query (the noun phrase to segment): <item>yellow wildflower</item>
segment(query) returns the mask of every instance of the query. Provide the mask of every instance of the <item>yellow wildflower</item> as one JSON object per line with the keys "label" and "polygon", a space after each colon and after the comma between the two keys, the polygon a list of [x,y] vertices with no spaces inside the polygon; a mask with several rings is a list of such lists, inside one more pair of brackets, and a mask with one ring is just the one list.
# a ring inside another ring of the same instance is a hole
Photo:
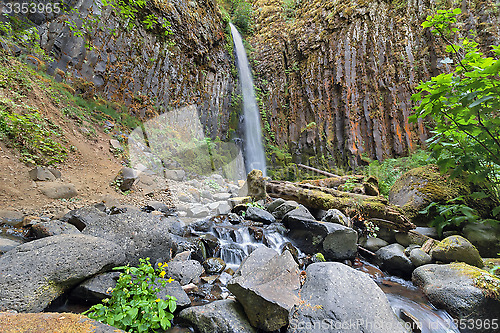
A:
{"label": "yellow wildflower", "polygon": [[166,281],[169,283],[173,282],[175,280],[171,278],[170,278]]}
{"label": "yellow wildflower", "polygon": [[156,303],[160,302],[160,301],[159,297],[158,300],[157,298],[155,302],[158,302]]}
{"label": "yellow wildflower", "polygon": [[163,272],[160,272],[160,277],[163,278],[165,276],[166,272],[165,271],[161,271]]}

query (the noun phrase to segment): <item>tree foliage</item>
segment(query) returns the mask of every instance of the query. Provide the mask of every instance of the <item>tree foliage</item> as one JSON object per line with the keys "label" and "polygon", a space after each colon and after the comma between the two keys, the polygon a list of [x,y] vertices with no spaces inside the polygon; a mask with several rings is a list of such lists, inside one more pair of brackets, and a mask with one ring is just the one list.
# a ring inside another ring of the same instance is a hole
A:
{"label": "tree foliage", "polygon": [[[488,196],[496,202],[500,202],[500,82],[500,46],[492,46],[492,56],[486,56],[479,50],[478,45],[471,37],[458,38],[459,43],[455,44],[449,42],[459,32],[455,26],[458,17],[461,13],[460,9],[440,10],[434,15],[428,17],[422,25],[447,42],[446,50],[452,58],[447,61],[455,64],[454,69],[451,73],[443,73],[418,86],[419,92],[412,96],[413,101],[421,101],[411,118],[413,122],[420,118],[430,119],[434,123],[433,136],[428,141],[434,157],[443,172],[450,172],[452,177],[465,176],[469,181],[484,189],[475,196]],[[500,215],[500,205],[492,211],[492,215]]]}

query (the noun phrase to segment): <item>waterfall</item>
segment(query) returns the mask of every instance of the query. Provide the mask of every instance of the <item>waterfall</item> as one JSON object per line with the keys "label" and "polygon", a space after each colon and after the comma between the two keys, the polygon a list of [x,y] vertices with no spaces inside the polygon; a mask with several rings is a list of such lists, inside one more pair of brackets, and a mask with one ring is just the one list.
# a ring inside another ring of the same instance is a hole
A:
{"label": "waterfall", "polygon": [[243,96],[245,133],[244,136],[244,155],[247,172],[256,169],[261,170],[266,177],[266,164],[264,150],[262,142],[262,136],[259,109],[255,98],[253,81],[250,68],[241,35],[232,23],[230,23],[231,31],[233,39],[242,91]]}

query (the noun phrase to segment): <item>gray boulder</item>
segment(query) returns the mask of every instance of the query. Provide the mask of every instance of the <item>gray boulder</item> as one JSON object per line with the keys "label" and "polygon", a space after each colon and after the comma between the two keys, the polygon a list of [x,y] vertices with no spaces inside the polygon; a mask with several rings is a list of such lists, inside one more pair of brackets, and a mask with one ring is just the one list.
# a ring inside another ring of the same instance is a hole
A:
{"label": "gray boulder", "polygon": [[23,213],[15,211],[7,210],[0,210],[0,223],[3,223],[11,226],[15,226],[23,221],[24,215]]}
{"label": "gray boulder", "polygon": [[49,182],[40,187],[40,191],[46,196],[52,199],[68,199],[74,197],[78,195],[78,193],[74,185],[69,183]]}
{"label": "gray boulder", "polygon": [[139,259],[149,257],[153,263],[161,261],[164,262],[171,259],[171,252],[176,252],[176,245],[172,238],[170,232],[177,220],[173,217],[166,218],[161,216],[146,213],[135,210],[129,210],[124,213],[108,215],[100,211],[94,207],[86,207],[72,211],[63,218],[78,228],[84,234],[102,238],[107,240],[112,241],[121,246],[122,250],[126,256],[126,261],[132,265],[139,265]]}
{"label": "gray boulder", "polygon": [[[442,265],[432,264],[419,267],[413,273],[412,279],[415,284],[421,288],[433,305],[449,312],[451,316],[466,323],[483,323],[487,322],[492,323],[494,319],[500,318],[500,298],[497,293],[500,287],[500,280],[487,272],[478,268],[462,263],[454,263],[452,264]],[[491,325],[487,326],[485,325],[473,324],[459,327],[461,333],[480,332],[493,332]]]}
{"label": "gray boulder", "polygon": [[281,219],[290,211],[299,207],[298,203],[294,201],[285,201],[275,209],[273,210],[272,215],[277,219]]}
{"label": "gray boulder", "polygon": [[271,213],[273,213],[276,208],[282,204],[285,203],[285,200],[281,198],[277,198],[270,203],[265,206],[266,210]]}
{"label": "gray boulder", "polygon": [[328,230],[328,233],[323,241],[322,247],[325,258],[332,260],[340,260],[353,259],[357,253],[357,244],[358,236],[356,231],[343,225],[334,223],[325,223]]}
{"label": "gray boulder", "polygon": [[267,331],[271,331],[278,330],[282,327],[287,325],[290,312],[294,305],[298,303],[298,292],[300,288],[299,271],[298,266],[289,251],[286,251],[280,255],[274,251],[267,248],[258,248],[245,260],[229,282],[227,287],[236,297],[238,301],[242,304],[252,326]]}
{"label": "gray boulder", "polygon": [[64,222],[56,220],[50,220],[52,221],[40,222],[36,223],[31,226],[31,235],[37,239],[52,236],[64,234],[80,234],[80,232],[74,225]]}
{"label": "gray boulder", "polygon": [[187,213],[189,217],[197,218],[201,218],[206,217],[210,215],[210,211],[208,207],[201,204],[199,204],[195,203],[190,205],[187,210]]}
{"label": "gray boulder", "polygon": [[5,311],[10,309],[22,312],[40,312],[53,300],[69,289],[88,277],[124,263],[125,256],[121,248],[114,243],[106,240],[86,235],[59,235],[33,241],[19,246],[0,257],[0,311]]}
{"label": "gray boulder", "polygon": [[171,281],[170,283],[166,282],[165,287],[158,285],[161,290],[157,293],[158,298],[165,299],[169,296],[175,297],[177,300],[176,302],[177,306],[176,312],[191,305],[191,301],[189,297],[184,290],[181,285],[178,281]]}
{"label": "gray boulder", "polygon": [[119,272],[106,272],[108,273],[99,274],[94,276],[80,284],[71,291],[71,297],[87,302],[97,303],[106,298],[109,298],[111,295],[111,289],[115,287],[120,274]]}
{"label": "gray boulder", "polygon": [[424,265],[429,264],[432,262],[432,257],[421,249],[420,248],[416,248],[412,250],[411,249],[409,258],[412,263],[415,267],[419,267]]}
{"label": "gray boulder", "polygon": [[166,276],[170,277],[178,281],[183,285],[191,283],[199,283],[199,277],[203,274],[204,270],[202,266],[198,261],[194,260],[186,260],[184,261],[172,261],[168,263],[168,267],[166,269]]}
{"label": "gray boulder", "polygon": [[216,274],[220,274],[226,267],[226,263],[220,258],[216,258],[212,257],[207,259],[207,260],[203,262],[203,266],[205,270],[206,273],[211,275]]}
{"label": "gray boulder", "polygon": [[240,303],[234,300],[228,300],[219,300],[206,305],[191,307],[182,311],[179,315],[180,319],[187,322],[196,328],[196,330],[202,333],[257,333],[256,329],[251,326]]}
{"label": "gray boulder", "polygon": [[410,260],[404,253],[405,248],[399,244],[395,243],[397,244],[392,244],[379,249],[376,253],[376,260],[379,264],[382,269],[399,276],[406,277],[410,276],[415,267]]}
{"label": "gray boulder", "polygon": [[290,316],[290,324],[287,333],[306,332],[339,332],[360,333],[364,332],[377,333],[402,333],[406,331],[396,317],[384,293],[368,275],[340,263],[328,262],[326,263],[316,263],[309,265],[306,271],[307,279],[300,292],[300,303],[296,305]]}
{"label": "gray boulder", "polygon": [[342,212],[336,209],[331,209],[326,212],[326,214],[322,217],[321,221],[340,224],[345,226],[349,226],[349,221],[348,217],[343,214]]}
{"label": "gray boulder", "polygon": [[0,254],[6,253],[7,252],[11,250],[17,246],[21,244],[20,242],[13,240],[5,238],[1,238],[0,236]]}
{"label": "gray boulder", "polygon": [[463,262],[478,267],[483,267],[483,262],[477,249],[466,239],[461,236],[455,235],[444,239],[440,242],[431,250],[430,254],[434,260],[446,263],[457,261]]}
{"label": "gray boulder", "polygon": [[373,252],[375,252],[381,248],[386,246],[390,244],[389,243],[382,239],[377,237],[371,237],[367,239],[364,245],[365,248]]}
{"label": "gray boulder", "polygon": [[123,167],[115,179],[115,181],[118,185],[120,190],[122,191],[126,191],[130,190],[138,178],[140,173],[139,171],[128,167]]}
{"label": "gray boulder", "polygon": [[245,217],[246,219],[258,222],[262,222],[265,224],[270,224],[276,221],[276,220],[272,214],[264,210],[257,207],[248,207]]}
{"label": "gray boulder", "polygon": [[[472,223],[465,226],[462,232],[466,239],[470,241],[477,249],[482,257],[487,258],[491,258],[498,257],[498,253],[500,252],[500,224],[496,221],[492,220],[487,220],[482,223]],[[487,222],[491,221],[491,223]]]}
{"label": "gray boulder", "polygon": [[51,172],[49,168],[43,167],[37,167],[29,171],[30,178],[34,181],[52,181],[56,180],[56,176]]}
{"label": "gray boulder", "polygon": [[315,220],[314,216],[313,216],[307,208],[302,205],[298,205],[296,208],[292,209],[283,216],[283,223],[285,223],[289,221],[300,220]]}
{"label": "gray boulder", "polygon": [[169,170],[165,169],[164,172],[164,174],[165,178],[177,181],[182,181],[185,177],[186,174],[184,170]]}

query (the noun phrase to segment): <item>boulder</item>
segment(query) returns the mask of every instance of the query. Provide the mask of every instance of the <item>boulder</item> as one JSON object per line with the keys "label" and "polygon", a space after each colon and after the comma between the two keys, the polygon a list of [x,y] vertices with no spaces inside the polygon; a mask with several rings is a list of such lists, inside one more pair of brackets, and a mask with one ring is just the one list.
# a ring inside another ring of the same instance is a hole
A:
{"label": "boulder", "polygon": [[327,262],[323,263],[316,263],[309,265],[306,271],[307,278],[300,292],[300,301],[290,314],[290,323],[287,333],[306,332],[339,332],[360,333],[364,332],[377,333],[402,333],[407,332],[403,327],[393,312],[385,294],[367,274],[353,269],[341,263]]}
{"label": "boulder", "polygon": [[212,257],[207,259],[207,260],[203,262],[203,266],[205,270],[206,273],[210,275],[219,274],[223,272],[226,267],[226,263],[220,258],[216,258]]}
{"label": "boulder", "polygon": [[404,247],[407,247],[412,244],[416,244],[421,246],[430,238],[426,236],[413,231],[411,232],[396,232],[395,237],[396,241]]}
{"label": "boulder", "polygon": [[464,195],[468,195],[470,191],[469,185],[458,179],[451,179],[447,176],[440,173],[437,165],[428,165],[413,169],[407,172],[398,179],[391,188],[388,197],[390,204],[398,205],[402,207],[406,215],[413,223],[423,226],[427,226],[427,217],[418,212],[422,210],[432,202],[443,203],[451,199]]}
{"label": "boulder", "polygon": [[276,221],[276,220],[272,214],[264,210],[257,207],[248,207],[245,217],[246,219],[258,222],[262,222],[265,224],[270,224]]}
{"label": "boulder", "polygon": [[289,200],[291,201],[286,201],[277,207],[272,213],[273,216],[277,219],[282,219],[286,214],[292,210],[300,206],[297,202],[293,201]]}
{"label": "boulder", "polygon": [[[482,223],[472,223],[465,226],[462,232],[466,239],[470,241],[477,249],[482,257],[491,258],[500,256],[498,254],[500,251],[500,224],[496,221],[492,220],[486,220]],[[487,222],[491,221],[491,223]]]}
{"label": "boulder", "polygon": [[52,199],[68,199],[74,197],[78,195],[78,193],[74,185],[69,183],[51,182],[47,183],[40,187],[40,190],[43,194]]}
{"label": "boulder", "polygon": [[126,262],[135,266],[139,264],[139,259],[149,257],[153,263],[159,261],[164,262],[171,259],[171,252],[176,252],[176,245],[172,238],[170,232],[177,220],[175,217],[169,217],[157,216],[136,210],[129,210],[123,213],[108,215],[100,211],[94,207],[85,207],[69,212],[63,219],[76,226],[84,234],[102,238],[116,243],[121,247],[126,256]]}
{"label": "boulder", "polygon": [[281,198],[278,198],[267,204],[266,205],[265,207],[268,212],[273,213],[276,208],[285,202],[285,200]]}
{"label": "boulder", "polygon": [[213,199],[216,201],[226,201],[230,199],[231,198],[231,194],[229,193],[216,193],[214,194],[213,195]]}
{"label": "boulder", "polygon": [[301,220],[305,219],[306,220],[315,220],[314,216],[313,216],[307,208],[302,205],[298,205],[297,207],[288,211],[283,217],[283,223],[287,223],[288,221]]}
{"label": "boulder", "polygon": [[131,189],[135,182],[138,178],[140,173],[139,171],[128,167],[123,167],[118,174],[115,179],[115,181],[118,185],[120,190],[125,192]]}
{"label": "boulder", "polygon": [[328,233],[322,243],[323,250],[322,252],[327,259],[332,260],[341,260],[354,259],[357,253],[357,244],[358,236],[356,231],[343,225],[334,223],[325,223],[328,229]]}
{"label": "boulder", "polygon": [[375,252],[381,248],[386,246],[389,245],[386,241],[377,237],[371,237],[367,239],[364,245],[364,247],[370,251]]}
{"label": "boulder", "polygon": [[11,250],[21,244],[20,242],[13,240],[5,238],[1,238],[0,236],[0,254],[6,253],[7,252]]}
{"label": "boulder", "polygon": [[376,253],[376,260],[379,264],[381,269],[385,270],[393,274],[404,277],[410,277],[415,267],[410,260],[404,253],[405,248],[399,244],[395,243],[397,244],[392,244],[379,249]]}
{"label": "boulder", "polygon": [[194,327],[199,333],[255,333],[258,331],[251,326],[240,303],[234,300],[231,300],[220,300],[201,306],[191,307],[182,311],[179,315],[180,319],[187,322]]}
{"label": "boulder", "polygon": [[199,283],[199,278],[203,273],[204,270],[202,266],[198,261],[194,260],[187,260],[185,261],[170,261],[166,270],[166,275],[180,282],[181,285],[185,285],[191,283]]}
{"label": "boulder", "polygon": [[11,226],[15,226],[23,221],[24,215],[23,213],[17,211],[5,210],[0,210],[0,223],[3,223]]}
{"label": "boulder", "polygon": [[0,326],[5,333],[22,332],[40,333],[51,332],[73,332],[96,333],[125,333],[125,331],[116,328],[88,318],[82,315],[70,313],[0,313]]}
{"label": "boulder", "polygon": [[181,310],[191,305],[191,301],[189,297],[181,285],[178,281],[171,281],[170,283],[166,283],[164,288],[159,285],[160,290],[157,294],[158,298],[165,299],[169,296],[175,297],[178,300],[176,301],[177,307],[176,311]]}
{"label": "boulder", "polygon": [[326,212],[326,214],[322,217],[321,221],[340,224],[348,227],[350,224],[349,218],[346,216],[340,211],[336,209],[331,209]]}
{"label": "boulder", "polygon": [[432,264],[419,267],[413,272],[412,280],[416,285],[420,287],[434,306],[446,310],[452,317],[457,318],[459,323],[474,323],[471,325],[466,325],[459,327],[461,333],[480,332],[493,332],[491,325],[483,325],[487,322],[490,324],[500,318],[500,298],[499,294],[500,286],[500,280],[487,272],[478,268],[462,263],[453,263],[445,265]]}
{"label": "boulder", "polygon": [[184,179],[186,175],[185,171],[181,169],[179,170],[169,170],[165,169],[164,172],[165,179],[166,178],[171,180],[180,181],[184,180]]}
{"label": "boulder", "polygon": [[272,250],[274,254],[271,253],[268,248],[258,248],[242,263],[240,268],[229,282],[227,287],[236,297],[238,301],[242,304],[252,326],[267,331],[271,331],[278,330],[282,327],[287,325],[290,312],[294,305],[298,303],[298,292],[300,288],[299,271],[298,266],[289,251],[286,251],[280,255]]}
{"label": "boulder", "polygon": [[29,171],[30,178],[34,181],[52,181],[56,180],[56,176],[48,169],[50,168],[42,167],[37,167]]}
{"label": "boulder", "polygon": [[247,195],[251,197],[254,201],[266,198],[266,189],[265,180],[262,171],[254,169],[249,172],[247,176],[246,187],[248,191]]}
{"label": "boulder", "polygon": [[121,248],[114,243],[106,240],[86,235],[60,235],[48,237],[23,244],[19,246],[0,257],[0,312],[11,309],[21,312],[40,312],[53,300],[88,277],[124,263],[125,256]]}
{"label": "boulder", "polygon": [[52,236],[64,234],[80,234],[80,232],[74,225],[64,222],[57,220],[53,220],[45,222],[40,222],[36,223],[31,226],[31,235],[37,239]]}
{"label": "boulder", "polygon": [[209,208],[201,204],[191,204],[187,210],[187,213],[189,217],[197,218],[201,218],[206,217],[210,215],[210,211]]}
{"label": "boulder", "polygon": [[446,263],[457,261],[463,262],[478,267],[483,267],[483,262],[477,249],[466,239],[460,236],[454,235],[444,239],[440,242],[431,250],[430,254],[434,260]]}
{"label": "boulder", "polygon": [[85,302],[98,303],[104,299],[110,297],[111,293],[111,289],[115,287],[118,279],[120,275],[120,272],[109,272],[105,273],[96,275],[85,281],[80,284],[71,291],[71,297],[81,300]]}
{"label": "boulder", "polygon": [[421,249],[420,248],[416,248],[412,250],[411,249],[409,258],[412,263],[415,267],[419,267],[424,265],[429,264],[432,262],[432,257]]}

